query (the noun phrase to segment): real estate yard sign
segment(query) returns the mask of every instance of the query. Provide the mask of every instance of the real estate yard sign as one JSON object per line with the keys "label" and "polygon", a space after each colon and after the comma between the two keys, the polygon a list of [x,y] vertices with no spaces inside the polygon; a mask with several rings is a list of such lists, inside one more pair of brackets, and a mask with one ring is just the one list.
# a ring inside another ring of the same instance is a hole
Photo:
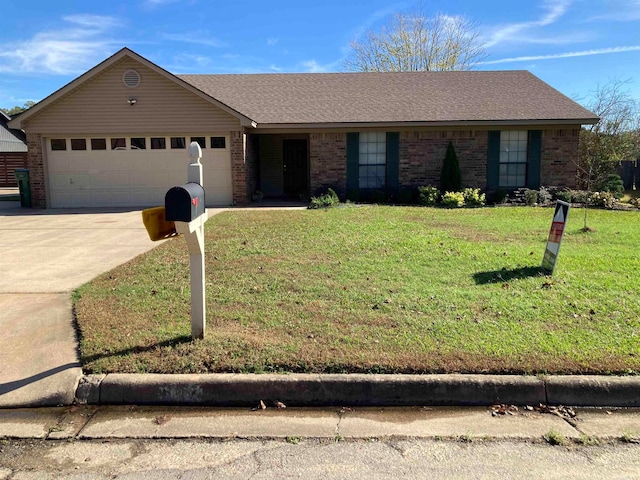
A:
{"label": "real estate yard sign", "polygon": [[568,215],[570,207],[569,203],[557,200],[556,207],[548,239],[546,248],[542,262],[542,268],[549,271],[553,274],[556,265]]}

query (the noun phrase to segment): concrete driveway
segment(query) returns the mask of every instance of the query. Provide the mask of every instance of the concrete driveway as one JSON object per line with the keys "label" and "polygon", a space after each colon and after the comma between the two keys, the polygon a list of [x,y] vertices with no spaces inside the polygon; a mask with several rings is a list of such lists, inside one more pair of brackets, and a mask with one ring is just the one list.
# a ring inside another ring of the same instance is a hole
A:
{"label": "concrete driveway", "polygon": [[113,211],[91,209],[77,210],[40,210],[22,209],[17,202],[0,202],[0,407],[68,404],[72,402],[76,386],[81,374],[69,292],[98,275],[115,267],[156,246],[148,238],[142,223],[140,211]]}

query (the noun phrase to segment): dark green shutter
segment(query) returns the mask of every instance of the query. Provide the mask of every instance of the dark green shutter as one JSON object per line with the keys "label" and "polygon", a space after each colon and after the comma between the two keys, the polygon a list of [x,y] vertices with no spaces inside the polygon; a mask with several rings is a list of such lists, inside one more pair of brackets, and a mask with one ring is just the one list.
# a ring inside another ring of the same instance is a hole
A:
{"label": "dark green shutter", "polygon": [[399,185],[399,133],[395,132],[388,132],[386,135],[386,179],[388,191],[393,194],[397,193]]}
{"label": "dark green shutter", "polygon": [[528,135],[527,176],[527,187],[533,189],[539,189],[541,181],[541,158],[542,136],[542,131],[538,130],[531,130]]}
{"label": "dark green shutter", "polygon": [[500,149],[500,131],[488,131],[488,148],[487,171],[487,190],[494,190],[498,188],[499,184],[499,171]]}
{"label": "dark green shutter", "polygon": [[346,152],[347,160],[347,198],[356,198],[359,190],[359,135],[356,131],[351,133],[347,133],[347,154]]}

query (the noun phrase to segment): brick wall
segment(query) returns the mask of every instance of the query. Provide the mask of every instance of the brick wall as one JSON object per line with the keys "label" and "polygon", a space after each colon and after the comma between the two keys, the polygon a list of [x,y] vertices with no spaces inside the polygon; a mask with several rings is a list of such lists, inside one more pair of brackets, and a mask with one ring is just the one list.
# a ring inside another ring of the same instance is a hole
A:
{"label": "brick wall", "polygon": [[27,140],[28,153],[27,158],[27,167],[29,170],[31,193],[32,205],[35,208],[46,208],[45,176],[43,155],[42,148],[43,143],[41,134],[31,133],[27,133]]}
{"label": "brick wall", "polygon": [[318,190],[333,187],[340,197],[346,195],[346,133],[311,133],[309,137],[310,173],[310,190],[313,196]]}
{"label": "brick wall", "polygon": [[406,131],[400,133],[400,185],[404,186],[439,185],[442,165],[449,141],[453,143],[461,170],[463,187],[476,187],[485,188],[486,184],[488,140],[488,131],[482,131],[461,130],[459,131]]}
{"label": "brick wall", "polygon": [[569,128],[544,130],[542,136],[541,175],[541,185],[546,186],[551,186],[575,188],[576,184],[576,178],[580,127],[571,127]]}
{"label": "brick wall", "polygon": [[232,131],[230,134],[230,145],[231,153],[232,173],[233,205],[248,205],[250,198],[247,191],[247,174],[246,149],[247,143],[246,134],[241,131]]}

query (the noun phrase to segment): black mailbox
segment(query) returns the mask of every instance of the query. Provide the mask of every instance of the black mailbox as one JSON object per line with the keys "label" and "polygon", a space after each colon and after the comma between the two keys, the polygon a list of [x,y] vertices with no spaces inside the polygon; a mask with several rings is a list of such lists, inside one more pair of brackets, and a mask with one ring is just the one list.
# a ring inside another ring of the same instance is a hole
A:
{"label": "black mailbox", "polygon": [[205,193],[203,187],[197,183],[188,183],[183,185],[174,187],[167,191],[165,198],[165,217],[167,221],[171,221],[190,222],[205,213]]}

